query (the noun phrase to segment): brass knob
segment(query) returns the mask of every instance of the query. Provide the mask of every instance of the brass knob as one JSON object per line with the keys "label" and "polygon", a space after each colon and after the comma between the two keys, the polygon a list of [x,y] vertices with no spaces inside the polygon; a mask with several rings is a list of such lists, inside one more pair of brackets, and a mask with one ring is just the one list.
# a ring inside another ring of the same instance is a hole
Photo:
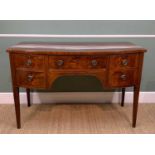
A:
{"label": "brass knob", "polygon": [[31,66],[32,64],[32,63],[31,59],[28,59],[26,63],[26,66]]}
{"label": "brass knob", "polygon": [[126,79],[127,76],[124,74],[123,74],[119,77],[123,80],[127,80]]}
{"label": "brass knob", "polygon": [[27,77],[27,79],[30,83],[33,79],[33,75],[29,74]]}
{"label": "brass knob", "polygon": [[62,66],[64,63],[64,61],[62,60],[58,60],[57,63],[58,66]]}
{"label": "brass knob", "polygon": [[97,66],[98,63],[97,60],[95,60],[95,59],[91,61],[92,66]]}
{"label": "brass knob", "polygon": [[123,66],[127,66],[128,64],[128,60],[127,59],[123,59],[122,62],[122,63]]}

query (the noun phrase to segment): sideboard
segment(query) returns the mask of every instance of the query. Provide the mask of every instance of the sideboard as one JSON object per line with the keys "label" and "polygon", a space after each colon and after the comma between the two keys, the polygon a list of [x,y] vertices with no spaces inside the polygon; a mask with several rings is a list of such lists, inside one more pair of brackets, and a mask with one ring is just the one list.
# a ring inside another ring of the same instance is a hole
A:
{"label": "sideboard", "polygon": [[90,42],[78,42],[74,43],[68,42],[64,43],[37,42],[23,42],[16,45],[10,47],[6,50],[9,54],[12,78],[12,84],[14,97],[16,116],[17,124],[17,128],[21,128],[20,111],[19,88],[21,87],[26,88],[28,102],[28,106],[30,106],[30,89],[47,89],[51,88],[54,81],[61,76],[74,76],[78,75],[83,76],[87,75],[96,77],[100,82],[103,87],[112,88],[122,88],[122,100],[121,105],[124,106],[125,88],[128,87],[133,87],[134,89],[133,109],[132,122],[132,126],[135,127],[136,126],[136,122],[138,107],[138,103],[142,71],[144,52],[146,52],[146,49],[132,43],[124,42],[102,42],[98,43]]}

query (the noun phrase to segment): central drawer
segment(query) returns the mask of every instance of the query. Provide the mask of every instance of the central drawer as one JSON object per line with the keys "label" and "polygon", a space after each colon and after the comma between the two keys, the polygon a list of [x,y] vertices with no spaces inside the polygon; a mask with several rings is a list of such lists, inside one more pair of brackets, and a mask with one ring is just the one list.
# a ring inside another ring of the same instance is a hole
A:
{"label": "central drawer", "polygon": [[106,56],[102,57],[104,56],[49,56],[49,69],[102,69],[106,68],[107,62],[107,58]]}

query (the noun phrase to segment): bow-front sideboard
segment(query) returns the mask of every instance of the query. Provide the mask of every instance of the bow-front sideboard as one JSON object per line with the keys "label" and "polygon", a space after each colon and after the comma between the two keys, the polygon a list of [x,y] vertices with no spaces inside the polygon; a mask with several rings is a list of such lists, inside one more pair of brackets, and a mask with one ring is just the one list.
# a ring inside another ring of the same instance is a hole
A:
{"label": "bow-front sideboard", "polygon": [[128,42],[108,42],[92,43],[94,42],[86,43],[61,43],[39,42],[22,42],[7,49],[7,52],[9,52],[11,71],[12,77],[12,82],[14,98],[16,115],[17,124],[17,128],[21,128],[20,113],[19,87],[23,87],[26,88],[28,102],[28,106],[30,106],[30,89],[48,89],[52,87],[52,83],[60,76],[74,76],[78,75],[83,76],[87,75],[94,76],[100,80],[102,86],[109,88],[122,88],[122,102],[121,104],[123,107],[124,103],[125,87],[133,87],[134,89],[133,109],[132,122],[132,126],[135,127],[136,125],[137,112],[141,78],[143,62],[144,52],[146,52],[146,49]]}

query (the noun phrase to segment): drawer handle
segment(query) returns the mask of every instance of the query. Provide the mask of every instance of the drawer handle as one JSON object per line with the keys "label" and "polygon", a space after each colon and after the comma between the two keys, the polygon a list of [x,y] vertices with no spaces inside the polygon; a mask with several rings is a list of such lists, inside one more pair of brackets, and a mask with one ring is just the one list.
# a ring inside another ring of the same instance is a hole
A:
{"label": "drawer handle", "polygon": [[32,62],[29,58],[26,63],[26,66],[31,66],[32,64]]}
{"label": "drawer handle", "polygon": [[32,81],[34,76],[32,75],[28,75],[27,78],[27,79],[30,83]]}
{"label": "drawer handle", "polygon": [[64,61],[62,60],[58,60],[57,63],[58,66],[62,66],[64,63]]}
{"label": "drawer handle", "polygon": [[119,77],[123,80],[127,80],[126,79],[127,76],[124,74],[123,74]]}
{"label": "drawer handle", "polygon": [[126,59],[122,60],[122,64],[123,66],[127,66],[128,65],[128,61],[129,60]]}
{"label": "drawer handle", "polygon": [[97,60],[92,60],[91,62],[92,66],[97,66],[98,63]]}

